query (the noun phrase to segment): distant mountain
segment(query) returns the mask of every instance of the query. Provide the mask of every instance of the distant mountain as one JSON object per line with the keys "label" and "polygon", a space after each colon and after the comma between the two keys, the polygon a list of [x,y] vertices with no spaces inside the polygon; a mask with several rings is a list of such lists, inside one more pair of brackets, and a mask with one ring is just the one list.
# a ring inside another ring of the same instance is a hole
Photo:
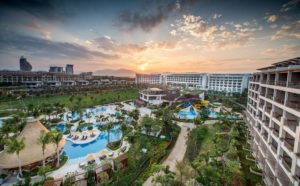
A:
{"label": "distant mountain", "polygon": [[109,76],[126,77],[135,77],[136,72],[128,69],[105,69],[101,70],[98,70],[93,73],[94,75],[105,76]]}

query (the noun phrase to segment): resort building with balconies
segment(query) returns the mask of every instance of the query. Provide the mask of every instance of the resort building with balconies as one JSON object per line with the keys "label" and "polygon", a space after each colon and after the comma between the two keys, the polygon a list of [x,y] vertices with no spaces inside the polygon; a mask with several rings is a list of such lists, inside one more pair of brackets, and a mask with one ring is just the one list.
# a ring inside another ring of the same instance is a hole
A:
{"label": "resort building with balconies", "polygon": [[249,83],[248,101],[246,115],[246,119],[249,129],[251,137],[251,148],[260,168],[262,169],[264,181],[268,185],[280,185],[284,186],[289,185],[300,186],[300,98],[300,58],[295,58],[276,63],[271,66],[259,69],[259,72],[253,74],[252,78]]}
{"label": "resort building with balconies", "polygon": [[251,75],[249,74],[217,74],[195,73],[168,73],[164,74],[136,74],[136,84],[150,84],[163,85],[168,86],[173,88],[188,89],[201,90],[205,90],[222,91],[230,93],[235,92],[241,93],[248,88],[248,82]]}

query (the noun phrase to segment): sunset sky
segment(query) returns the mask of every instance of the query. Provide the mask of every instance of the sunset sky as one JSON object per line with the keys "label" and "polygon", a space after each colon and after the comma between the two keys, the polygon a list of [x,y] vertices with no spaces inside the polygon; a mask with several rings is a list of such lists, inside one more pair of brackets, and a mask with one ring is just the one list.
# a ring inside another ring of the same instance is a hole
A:
{"label": "sunset sky", "polygon": [[24,55],[33,66],[33,70],[47,70],[50,65],[59,65],[63,66],[67,63],[75,64],[75,72],[123,68],[145,73],[160,72],[251,72],[260,67],[266,66],[278,61],[300,56],[300,0],[145,0],[133,1],[119,0],[100,1],[76,0],[63,1],[35,0],[1,0],[0,5],[0,69],[8,69],[17,70],[19,66],[18,61],[20,56]]}

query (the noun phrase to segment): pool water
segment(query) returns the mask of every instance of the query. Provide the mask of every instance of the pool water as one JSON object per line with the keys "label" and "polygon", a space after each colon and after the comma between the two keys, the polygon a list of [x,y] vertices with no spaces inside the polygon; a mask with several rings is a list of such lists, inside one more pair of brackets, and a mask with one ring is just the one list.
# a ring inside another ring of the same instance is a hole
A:
{"label": "pool water", "polygon": [[57,124],[55,128],[61,132],[64,132],[65,130],[65,124],[64,123],[61,123]]}
{"label": "pool water", "polygon": [[[89,143],[85,144],[75,144],[72,142],[67,140],[65,145],[64,148],[64,154],[68,156],[69,158],[69,160],[80,158],[92,153],[96,153],[103,149],[105,149],[107,144],[108,133],[106,131],[102,131],[104,132],[101,132],[97,139]],[[116,125],[110,132],[110,142],[116,141],[121,139],[122,137],[122,133],[120,129],[120,125]]]}
{"label": "pool water", "polygon": [[179,111],[178,115],[180,119],[195,119],[197,116],[197,112],[193,109],[192,108],[188,111],[190,112],[186,112],[182,110]]}

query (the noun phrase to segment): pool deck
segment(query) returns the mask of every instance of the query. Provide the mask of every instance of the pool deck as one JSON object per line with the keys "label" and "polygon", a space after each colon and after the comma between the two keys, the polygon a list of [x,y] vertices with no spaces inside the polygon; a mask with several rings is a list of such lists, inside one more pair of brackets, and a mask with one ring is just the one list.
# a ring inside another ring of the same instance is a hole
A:
{"label": "pool deck", "polygon": [[[81,163],[85,163],[86,165],[88,161],[86,160],[88,155],[87,156],[75,159],[68,160],[65,165],[58,169],[46,175],[52,177],[55,179],[64,178],[64,176],[68,173],[81,173],[86,172],[85,170],[79,167],[80,162]],[[100,160],[98,155],[95,152],[94,154],[96,158],[95,159],[96,166],[100,166],[104,163],[106,163],[111,160],[116,158],[121,155],[125,153],[129,150],[130,146],[130,145],[127,141],[123,141],[122,146],[118,149],[114,151],[108,150],[106,147],[106,149],[108,152],[109,153],[113,152],[114,155],[111,157],[109,157],[104,160]],[[125,147],[123,146],[127,146],[127,148],[125,152],[121,152],[122,147]]]}
{"label": "pool deck", "polygon": [[99,130],[97,133],[95,132],[96,133],[94,137],[87,136],[89,137],[85,140],[81,140],[81,137],[84,135],[77,135],[80,137],[76,140],[74,140],[71,138],[66,137],[69,135],[64,135],[64,139],[68,141],[70,141],[75,144],[79,145],[82,144],[86,144],[91,142],[97,139],[101,132]]}

